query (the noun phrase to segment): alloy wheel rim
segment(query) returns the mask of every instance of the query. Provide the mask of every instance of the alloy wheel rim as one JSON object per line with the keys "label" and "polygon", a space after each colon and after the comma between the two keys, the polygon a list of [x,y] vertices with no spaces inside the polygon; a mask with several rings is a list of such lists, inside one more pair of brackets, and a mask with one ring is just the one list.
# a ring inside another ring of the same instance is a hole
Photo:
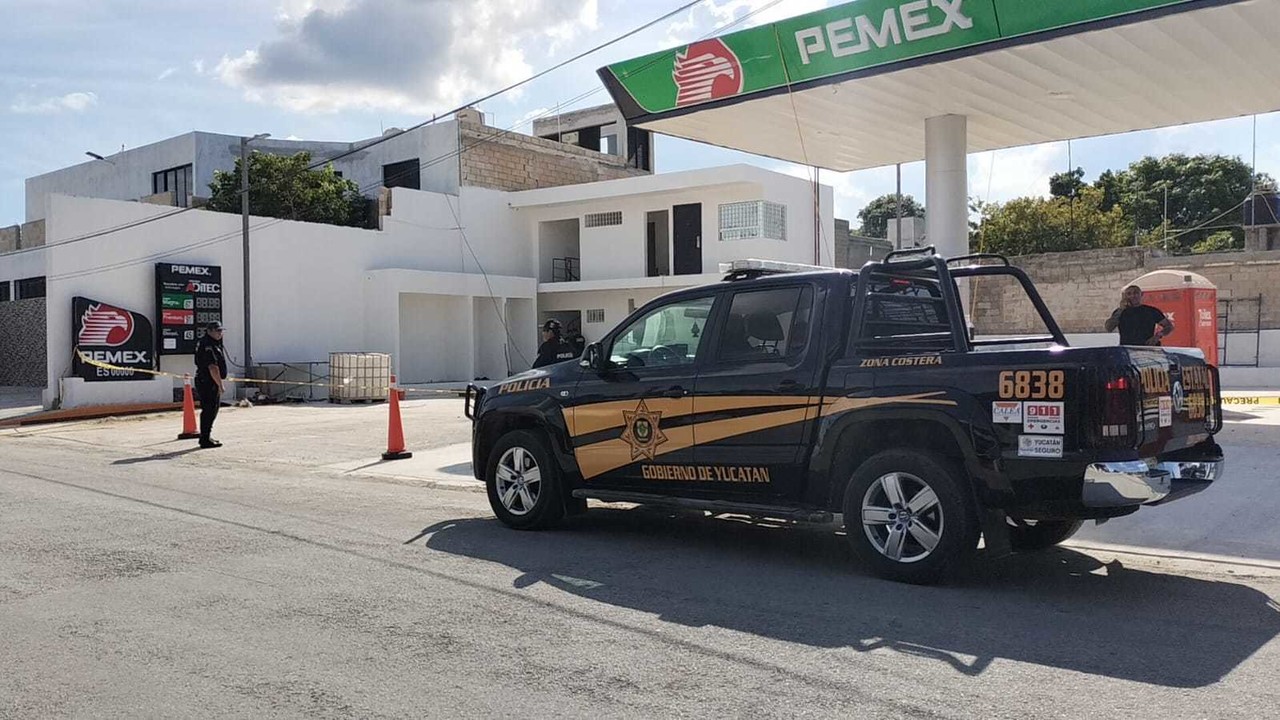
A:
{"label": "alloy wheel rim", "polygon": [[541,492],[541,471],[532,453],[522,447],[517,446],[507,449],[498,460],[495,483],[497,495],[504,508],[513,515],[522,516],[531,512],[536,505]]}
{"label": "alloy wheel rim", "polygon": [[870,485],[861,503],[863,532],[881,555],[895,562],[910,563],[920,562],[932,555],[941,540],[944,530],[944,520],[942,508],[936,493],[923,479],[909,473],[893,472],[883,475]]}

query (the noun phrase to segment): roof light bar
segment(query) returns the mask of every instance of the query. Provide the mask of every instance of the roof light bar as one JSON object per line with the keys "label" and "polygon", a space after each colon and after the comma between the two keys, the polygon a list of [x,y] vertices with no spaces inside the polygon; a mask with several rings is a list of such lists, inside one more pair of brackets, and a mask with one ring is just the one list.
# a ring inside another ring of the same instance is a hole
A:
{"label": "roof light bar", "polygon": [[784,273],[821,271],[828,271],[835,268],[827,266],[821,266],[760,259],[741,259],[730,262],[723,262],[719,264],[719,272],[723,274],[747,272]]}

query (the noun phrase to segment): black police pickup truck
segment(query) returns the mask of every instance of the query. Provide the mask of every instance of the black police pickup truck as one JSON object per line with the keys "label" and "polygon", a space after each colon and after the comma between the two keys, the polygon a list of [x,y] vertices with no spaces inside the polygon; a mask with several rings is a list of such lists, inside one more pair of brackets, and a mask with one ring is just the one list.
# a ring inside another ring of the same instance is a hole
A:
{"label": "black police pickup truck", "polygon": [[[980,544],[993,551],[1043,549],[1069,538],[1086,520],[1106,520],[1198,492],[1220,477],[1224,455],[1212,437],[1222,427],[1218,375],[1198,351],[1141,347],[1071,348],[1028,277],[1002,257],[986,255],[943,260],[931,248],[867,264],[858,272],[816,268],[800,272],[759,260],[734,263],[723,283],[668,294],[639,309],[577,360],[524,373],[488,389],[469,387],[465,406],[473,424],[473,462],[499,520],[516,529],[544,528],[586,509],[586,500],[677,506],[723,513],[822,523],[841,513],[851,548],[883,576],[907,582],[930,583]],[[1044,335],[998,338],[975,337],[959,298],[961,284],[994,275],[1024,292],[1047,330]]]}

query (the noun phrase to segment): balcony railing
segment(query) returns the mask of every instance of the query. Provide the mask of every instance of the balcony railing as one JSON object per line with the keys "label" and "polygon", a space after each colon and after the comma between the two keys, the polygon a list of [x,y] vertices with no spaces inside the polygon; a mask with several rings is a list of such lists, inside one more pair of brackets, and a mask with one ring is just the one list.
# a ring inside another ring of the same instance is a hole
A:
{"label": "balcony railing", "polygon": [[573,282],[581,280],[580,271],[580,259],[576,257],[552,258],[552,282]]}

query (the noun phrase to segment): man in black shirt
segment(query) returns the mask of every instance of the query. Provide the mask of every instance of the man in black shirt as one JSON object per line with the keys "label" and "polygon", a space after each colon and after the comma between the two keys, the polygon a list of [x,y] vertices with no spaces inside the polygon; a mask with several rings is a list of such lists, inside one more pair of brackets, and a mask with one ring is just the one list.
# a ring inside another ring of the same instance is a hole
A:
{"label": "man in black shirt", "polygon": [[1119,329],[1120,345],[1133,346],[1158,346],[1162,338],[1173,332],[1174,326],[1161,310],[1152,306],[1143,304],[1143,294],[1141,288],[1132,284],[1123,291],[1121,303],[1106,322],[1105,327],[1108,332]]}
{"label": "man in black shirt", "polygon": [[201,407],[199,447],[204,448],[213,448],[220,447],[221,443],[211,438],[211,431],[219,409],[224,380],[227,375],[226,358],[222,340],[223,336],[223,329],[219,322],[212,322],[207,325],[205,333],[198,342],[195,352],[195,362],[197,370],[194,385]]}
{"label": "man in black shirt", "polygon": [[573,359],[581,353],[576,353],[573,346],[561,337],[561,325],[557,320],[551,319],[545,322],[542,328],[543,342],[539,348],[537,357],[532,367],[537,368]]}

